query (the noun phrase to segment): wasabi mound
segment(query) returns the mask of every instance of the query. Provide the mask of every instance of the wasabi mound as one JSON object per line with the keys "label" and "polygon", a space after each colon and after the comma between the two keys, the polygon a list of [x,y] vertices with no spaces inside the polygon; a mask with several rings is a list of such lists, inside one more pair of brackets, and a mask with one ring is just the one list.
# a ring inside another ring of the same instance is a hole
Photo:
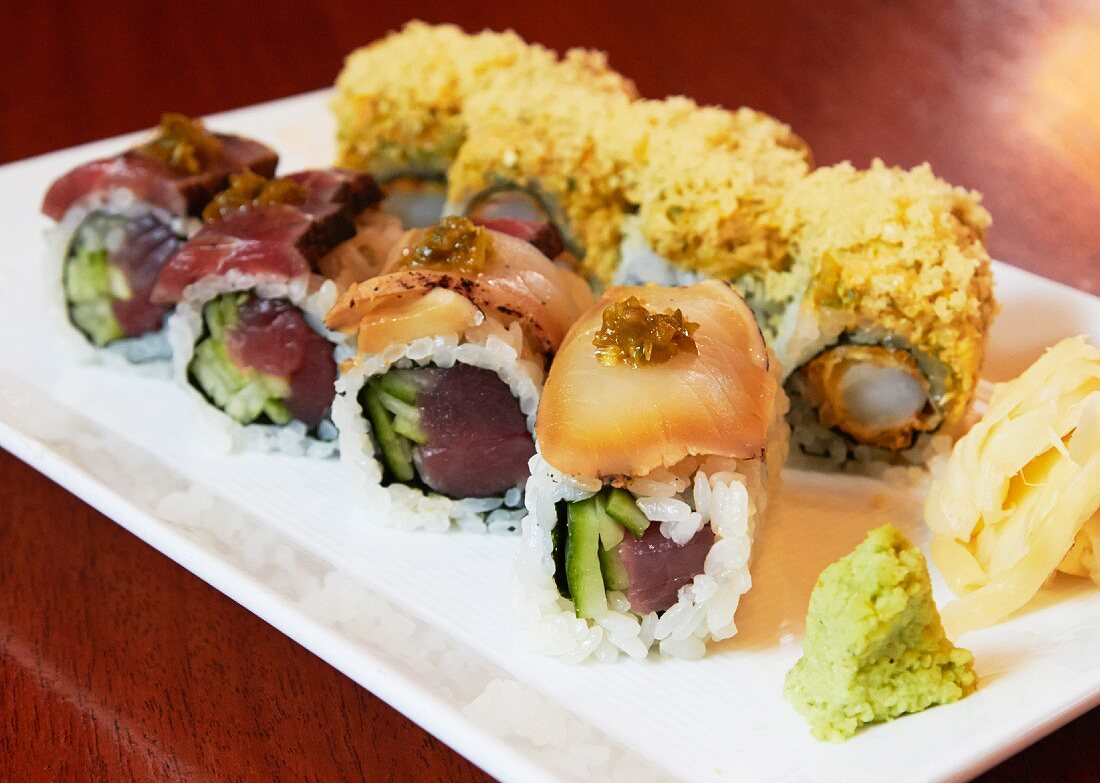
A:
{"label": "wasabi mound", "polygon": [[810,597],[803,657],[787,675],[783,694],[811,725],[812,735],[821,740],[840,741],[851,737],[864,724],[888,720],[936,705],[956,701],[974,691],[976,683],[971,652],[955,647],[945,636],[933,599],[925,558],[894,526],[887,525],[871,531],[860,546],[822,572]]}

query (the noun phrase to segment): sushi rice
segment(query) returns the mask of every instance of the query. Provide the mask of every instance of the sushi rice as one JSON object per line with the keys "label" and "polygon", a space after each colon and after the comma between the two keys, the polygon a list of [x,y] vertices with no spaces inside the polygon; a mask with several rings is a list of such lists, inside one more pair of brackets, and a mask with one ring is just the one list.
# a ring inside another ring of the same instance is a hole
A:
{"label": "sushi rice", "polygon": [[[52,317],[63,323],[64,348],[74,360],[83,363],[102,363],[114,369],[142,375],[169,377],[171,350],[165,329],[135,337],[117,339],[97,350],[82,332],[72,323],[64,291],[64,267],[70,247],[84,223],[93,214],[99,212],[129,220],[153,213],[179,236],[188,237],[196,231],[201,222],[193,218],[179,216],[140,200],[127,188],[114,188],[109,191],[86,197],[68,210],[61,221],[46,230],[46,255],[42,268],[45,279],[44,289],[49,297],[48,307]],[[94,248],[100,243],[110,251],[116,251],[122,240],[121,232],[110,231],[104,237],[88,231],[80,238]]]}
{"label": "sushi rice", "polygon": [[[581,501],[599,492],[605,484],[598,478],[569,476],[551,467],[539,453],[532,460],[525,500],[527,515],[522,522],[522,546],[510,572],[509,605],[524,644],[534,652],[559,658],[565,663],[578,663],[590,657],[604,663],[614,662],[622,653],[634,659],[645,658],[654,646],[665,656],[694,660],[703,657],[708,643],[732,637],[738,632],[734,618],[740,599],[752,586],[750,571],[754,540],[766,509],[768,492],[779,485],[781,467],[786,458],[789,430],[786,423],[787,401],[780,387],[777,391],[774,418],[769,430],[766,459],[744,460],[713,456],[687,458],[671,468],[659,468],[642,477],[631,478],[624,483],[649,521],[659,524],[661,534],[683,546],[707,524],[715,534],[715,542],[705,560],[704,571],[678,590],[677,603],[662,613],[650,612],[642,616],[633,613],[623,592],[607,591],[608,610],[594,622],[576,617],[573,602],[561,595],[556,585],[552,532],[558,521],[556,503]],[[778,363],[771,357],[772,374],[778,375]]]}
{"label": "sushi rice", "polygon": [[395,368],[434,366],[447,368],[459,363],[492,371],[508,386],[524,414],[529,432],[533,432],[534,418],[546,373],[528,346],[518,322],[505,329],[497,320],[481,316],[479,324],[467,330],[461,339],[453,335],[423,337],[410,342],[390,345],[382,353],[363,356],[337,379],[337,395],[333,404],[333,419],[338,430],[341,460],[347,465],[362,499],[358,506],[375,522],[405,530],[445,531],[453,526],[463,531],[505,533],[517,531],[524,512],[522,487],[515,487],[498,497],[454,499],[395,482],[384,487],[380,456],[358,396],[370,379]]}
{"label": "sushi rice", "polygon": [[308,274],[289,279],[243,274],[234,270],[224,275],[208,277],[190,285],[168,321],[165,331],[172,351],[173,378],[196,403],[201,425],[213,447],[225,452],[240,451],[278,452],[290,455],[322,458],[334,455],[337,449],[336,428],[329,419],[320,423],[316,437],[308,433],[305,423],[294,420],[285,425],[257,424],[242,425],[214,406],[190,380],[189,369],[196,345],[204,334],[203,309],[205,304],[221,294],[253,290],[260,297],[270,299],[286,299],[301,310],[307,322],[313,329],[333,343],[337,363],[353,355],[347,336],[324,327],[324,318],[336,300],[337,290],[335,283]]}

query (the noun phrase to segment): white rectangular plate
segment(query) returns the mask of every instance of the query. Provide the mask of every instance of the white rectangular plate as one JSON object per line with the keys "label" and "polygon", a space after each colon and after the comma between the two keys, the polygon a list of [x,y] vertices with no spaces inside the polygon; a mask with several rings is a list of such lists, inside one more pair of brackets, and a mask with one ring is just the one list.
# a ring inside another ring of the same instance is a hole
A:
{"label": "white rectangular plate", "polygon": [[[518,538],[467,534],[410,534],[354,524],[341,465],[279,456],[213,454],[192,427],[190,401],[166,381],[75,362],[61,348],[66,327],[47,307],[41,260],[47,221],[36,213],[47,183],[77,163],[123,149],[133,138],[109,140],[0,168],[0,423],[0,444],[337,667],[497,777],[508,780],[681,780],[947,781],[972,777],[1100,701],[1100,592],[1084,580],[1058,579],[1020,614],[998,626],[957,640],[974,651],[982,688],[962,702],[866,730],[844,745],[820,744],[781,696],[783,676],[798,657],[807,597],[820,569],[855,546],[868,528],[891,520],[923,543],[919,494],[883,481],[790,472],[758,542],[752,589],[738,615],[739,634],[696,663],[656,659],[571,667],[530,654],[516,644],[507,604],[507,574]],[[997,380],[1016,374],[1057,338],[1083,332],[1100,339],[1100,300],[999,263],[996,286],[1004,308],[993,334],[986,374]],[[260,138],[280,149],[283,171],[331,162],[333,131],[322,92],[213,117],[211,126]],[[934,574],[940,604],[950,596]]]}

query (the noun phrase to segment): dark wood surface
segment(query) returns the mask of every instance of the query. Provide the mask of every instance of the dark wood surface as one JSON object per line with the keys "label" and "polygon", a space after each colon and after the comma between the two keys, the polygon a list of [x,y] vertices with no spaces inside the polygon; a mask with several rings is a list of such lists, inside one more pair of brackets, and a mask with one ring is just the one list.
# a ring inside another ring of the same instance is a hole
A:
{"label": "dark wood surface", "polygon": [[[1100,13],[1095,3],[1054,0],[731,2],[688,3],[566,2],[491,7],[475,2],[424,3],[300,2],[84,3],[0,3],[0,162],[150,126],[162,110],[208,113],[289,95],[331,83],[346,52],[414,16],[459,22],[469,29],[513,27],[526,37],[557,48],[580,45],[600,48],[650,96],[684,92],[701,101],[751,105],[787,120],[812,146],[820,164],[848,158],[863,165],[876,156],[908,166],[928,159],[941,176],[984,192],[995,222],[990,244],[995,256],[1094,293],[1100,290]],[[318,659],[15,459],[0,451],[0,780],[120,780],[485,780],[483,773]],[[1100,780],[1100,713],[1094,711],[986,774],[984,781]]]}

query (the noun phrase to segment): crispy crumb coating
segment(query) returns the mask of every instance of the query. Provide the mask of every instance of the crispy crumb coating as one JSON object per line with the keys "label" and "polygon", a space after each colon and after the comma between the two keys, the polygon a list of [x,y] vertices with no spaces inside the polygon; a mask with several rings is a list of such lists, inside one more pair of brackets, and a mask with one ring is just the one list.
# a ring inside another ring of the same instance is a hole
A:
{"label": "crispy crumb coating", "polygon": [[430,25],[414,20],[390,35],[350,54],[337,81],[333,109],[337,119],[338,165],[368,171],[383,180],[402,175],[442,178],[466,136],[465,105],[470,97],[498,82],[521,83],[546,80],[587,85],[591,90],[635,95],[633,83],[608,68],[602,53],[571,49],[562,57],[540,45],[529,45],[512,31],[467,34],[455,25]]}
{"label": "crispy crumb coating", "polygon": [[721,279],[735,279],[751,269],[780,269],[787,256],[787,240],[777,221],[776,210],[785,190],[805,176],[813,166],[809,147],[785,125],[765,114],[747,108],[731,111],[718,107],[702,107],[682,96],[659,101],[640,101],[634,107],[646,127],[646,138],[638,147],[638,176],[628,196],[638,207],[642,234],[652,249],[679,267]]}
{"label": "crispy crumb coating", "polygon": [[449,173],[449,202],[462,207],[487,190],[507,186],[524,188],[540,197],[570,247],[582,257],[584,271],[592,278],[608,281],[617,263],[622,221],[629,208],[624,192],[631,176],[631,145],[637,136],[630,111],[631,97],[626,94],[594,90],[587,86],[546,80],[522,84],[501,82],[471,98],[468,104],[468,137]]}
{"label": "crispy crumb coating", "polygon": [[[857,170],[847,163],[819,169],[790,189],[779,210],[780,229],[790,236],[790,251],[796,267],[808,268],[811,279],[808,295],[818,313],[830,308],[853,314],[860,327],[900,336],[917,349],[940,361],[948,372],[943,403],[946,426],[956,424],[965,413],[976,386],[989,327],[996,312],[990,258],[984,246],[985,233],[991,221],[977,193],[953,186],[936,177],[927,163],[911,170],[888,167],[876,159],[868,170]],[[781,296],[783,281],[806,280],[806,276],[792,273],[773,276],[770,295]]]}

